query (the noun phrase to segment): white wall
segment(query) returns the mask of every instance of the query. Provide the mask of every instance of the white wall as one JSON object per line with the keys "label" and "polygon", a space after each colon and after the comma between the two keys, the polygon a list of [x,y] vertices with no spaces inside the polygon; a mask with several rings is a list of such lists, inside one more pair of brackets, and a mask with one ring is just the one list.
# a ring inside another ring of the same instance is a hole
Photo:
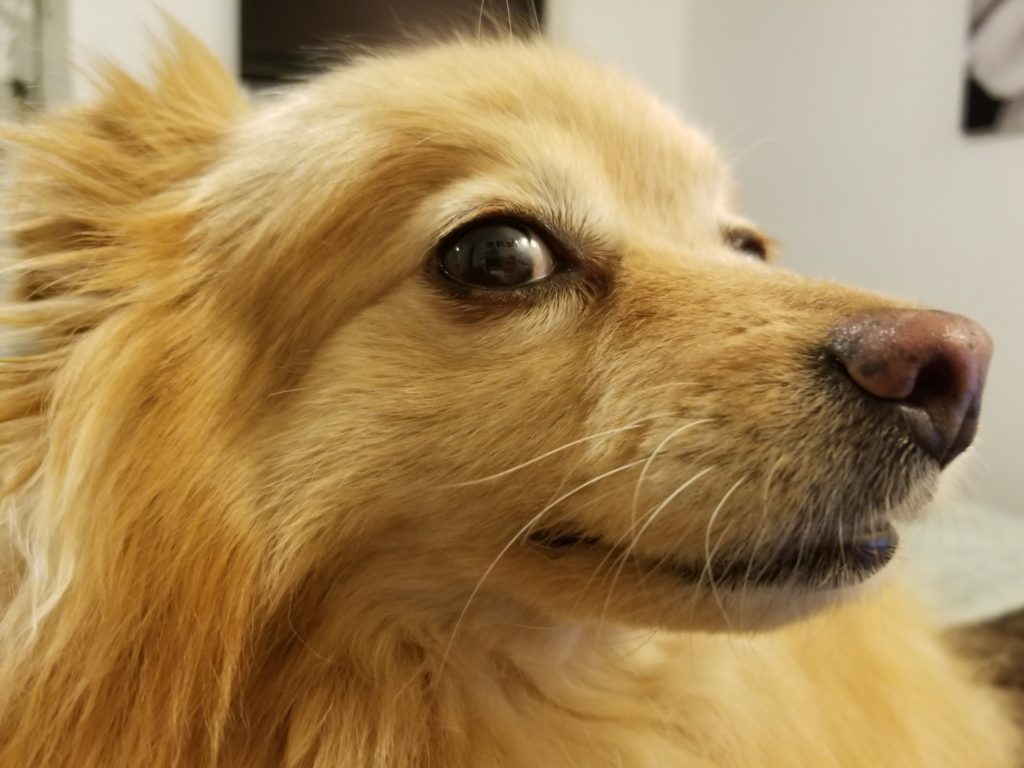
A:
{"label": "white wall", "polygon": [[146,76],[155,45],[166,27],[159,8],[186,26],[212,49],[224,62],[233,73],[239,70],[238,0],[167,0],[152,2],[141,0],[62,0],[66,22],[67,55],[73,63],[68,86],[54,95],[52,101],[79,100],[88,97],[90,90],[88,63],[103,57],[113,58],[137,76]]}
{"label": "white wall", "polygon": [[997,342],[986,399],[974,491],[981,499],[1015,511],[1024,511],[1021,489],[1024,461],[1024,135],[968,139],[959,133],[967,0],[643,0],[626,4],[612,0],[550,0],[552,32],[557,38],[622,64],[723,142],[739,176],[745,210],[782,241],[786,262],[796,269],[911,298],[971,315],[987,326]]}
{"label": "white wall", "polygon": [[[988,326],[997,343],[977,456],[978,496],[1007,509],[1024,511],[1019,488],[1024,442],[1024,286],[1024,136],[967,140],[958,130],[968,0],[548,0],[548,27],[554,38],[620,63],[720,140],[735,163],[747,212],[782,241],[788,264],[796,269],[919,300],[969,314]],[[112,55],[140,73],[161,23],[151,4],[134,0],[67,0],[71,53],[81,62],[91,51]],[[238,65],[237,0],[165,0],[163,7],[199,34],[234,70]],[[72,74],[72,95],[78,99],[88,91],[82,74]]]}

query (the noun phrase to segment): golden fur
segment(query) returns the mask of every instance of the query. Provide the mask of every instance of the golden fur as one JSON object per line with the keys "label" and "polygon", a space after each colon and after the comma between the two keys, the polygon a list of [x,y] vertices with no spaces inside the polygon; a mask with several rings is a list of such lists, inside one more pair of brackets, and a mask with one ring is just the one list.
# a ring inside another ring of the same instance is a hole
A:
{"label": "golden fur", "polygon": [[[0,365],[0,425],[5,523],[0,534],[0,766],[367,766],[457,768],[568,766],[998,768],[1015,764],[1016,736],[997,702],[892,585],[810,593],[794,589],[716,589],[713,578],[685,584],[652,567],[667,558],[696,562],[821,525],[806,510],[847,497],[906,517],[929,497],[937,472],[886,462],[875,434],[809,374],[810,352],[843,314],[898,302],[791,274],[730,251],[721,234],[732,222],[729,183],[711,145],[625,78],[535,41],[460,41],[361,59],[269,103],[250,107],[206,51],[180,32],[149,87],[113,70],[97,103],[50,117],[12,136],[12,182],[5,195],[22,294],[2,311],[16,353]],[[551,291],[464,297],[440,285],[433,246],[462,223],[494,210],[542,221],[578,249],[582,276]],[[547,553],[527,541],[531,531],[578,523],[613,545]]]}

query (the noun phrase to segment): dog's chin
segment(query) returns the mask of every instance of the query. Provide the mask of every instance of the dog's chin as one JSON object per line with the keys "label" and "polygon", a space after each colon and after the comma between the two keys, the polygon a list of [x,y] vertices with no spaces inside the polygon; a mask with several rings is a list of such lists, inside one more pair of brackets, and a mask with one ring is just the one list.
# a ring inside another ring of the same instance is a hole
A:
{"label": "dog's chin", "polygon": [[900,548],[896,526],[919,517],[934,495],[939,477],[938,468],[927,465],[914,468],[897,487],[890,483],[884,496],[853,488],[836,497],[849,500],[848,506],[796,510],[772,527],[731,534],[727,539],[683,539],[676,548],[659,548],[656,536],[644,536],[643,546],[629,543],[629,536],[604,533],[600,524],[568,519],[532,532],[511,558],[515,586],[531,585],[537,602],[559,614],[579,620],[611,621],[632,626],[704,631],[763,631],[796,621],[875,587]]}
{"label": "dog's chin", "polygon": [[601,555],[602,559],[636,569],[652,578],[667,578],[685,584],[700,585],[705,582],[717,588],[744,591],[755,589],[788,587],[810,591],[824,591],[856,585],[871,576],[887,564],[895,554],[899,538],[894,526],[884,517],[822,537],[801,536],[766,543],[751,554],[720,552],[702,557],[690,558],[673,555],[641,555],[608,543],[598,536],[588,535],[585,530],[568,527],[540,530],[530,536],[531,544],[556,559],[582,553]]}
{"label": "dog's chin", "polygon": [[862,591],[891,562],[899,547],[899,536],[890,519],[907,517],[910,499],[886,512],[865,515],[861,523],[843,526],[817,526],[818,535],[803,531],[789,536],[765,537],[754,547],[722,545],[707,553],[702,546],[694,554],[642,552],[620,545],[571,522],[533,532],[526,548],[534,561],[534,567],[550,572],[564,587],[585,576],[586,583],[571,609],[576,616],[594,611],[591,596],[599,597],[601,618],[616,618],[624,623],[710,631],[761,631],[799,620]]}

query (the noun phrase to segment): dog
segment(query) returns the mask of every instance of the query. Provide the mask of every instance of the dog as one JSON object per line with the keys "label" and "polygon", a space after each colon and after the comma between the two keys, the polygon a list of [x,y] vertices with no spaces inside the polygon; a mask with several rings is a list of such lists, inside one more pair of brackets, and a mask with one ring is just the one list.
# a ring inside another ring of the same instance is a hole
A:
{"label": "dog", "polygon": [[444,767],[1009,768],[1020,758],[1019,736],[1001,696],[946,644],[899,580],[897,523],[921,513],[942,472],[973,440],[992,340],[971,320],[790,273],[775,264],[775,244],[734,210],[734,188],[712,144],[625,76],[534,39],[461,39],[367,55],[268,101],[253,106],[200,43],[178,30],[148,84],[111,68],[95,101],[9,133],[7,205],[15,295],[2,312],[12,354],[0,366],[4,536],[0,566],[0,766]]}

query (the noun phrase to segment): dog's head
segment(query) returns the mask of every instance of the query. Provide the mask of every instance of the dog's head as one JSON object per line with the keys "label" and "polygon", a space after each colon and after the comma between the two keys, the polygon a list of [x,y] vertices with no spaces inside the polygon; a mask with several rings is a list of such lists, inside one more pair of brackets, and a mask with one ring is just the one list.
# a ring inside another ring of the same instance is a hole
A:
{"label": "dog's head", "polygon": [[[26,272],[37,306],[66,307],[69,295],[103,305],[64,347],[49,438],[62,441],[49,472],[104,475],[81,483],[75,502],[116,518],[125,541],[151,527],[169,563],[188,563],[190,546],[234,530],[232,541],[261,542],[253,571],[293,584],[314,572],[338,594],[373,606],[414,605],[441,622],[476,604],[518,606],[560,616],[695,628],[770,626],[828,602],[887,563],[897,543],[890,521],[926,504],[942,467],[971,442],[991,342],[964,318],[909,309],[892,300],[799,276],[772,264],[771,242],[736,212],[729,178],[712,145],[627,78],[536,42],[460,42],[361,60],[252,110],[238,104],[195,51],[170,66],[155,90],[114,88],[103,105],[51,128],[45,151],[117,188],[118,163],[145,168],[124,194],[98,202],[81,176],[30,158],[26,178],[56,200],[47,220],[26,203],[19,237],[29,256]],[[73,265],[54,256],[57,241],[91,257]],[[62,149],[73,129],[96,144]],[[44,487],[42,501],[70,503]]]}

